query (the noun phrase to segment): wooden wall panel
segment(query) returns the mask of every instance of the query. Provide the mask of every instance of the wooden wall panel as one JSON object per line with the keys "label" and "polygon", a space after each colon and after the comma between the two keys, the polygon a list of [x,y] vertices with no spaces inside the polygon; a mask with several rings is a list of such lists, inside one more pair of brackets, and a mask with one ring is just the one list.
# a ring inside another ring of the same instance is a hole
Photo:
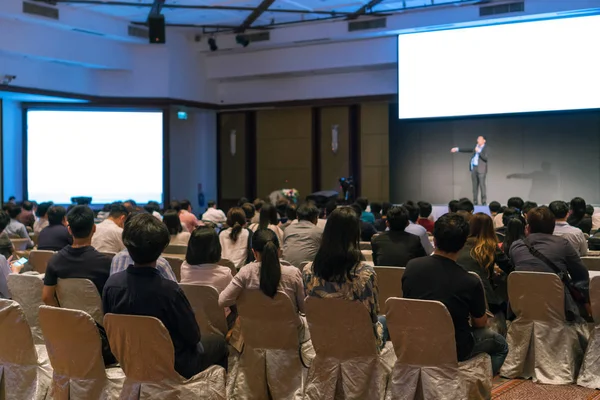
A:
{"label": "wooden wall panel", "polygon": [[[321,176],[321,190],[332,190],[341,191],[339,183],[339,178],[350,176],[350,156],[349,133],[349,107],[345,106],[343,107],[327,107],[321,109],[320,138],[320,154]],[[338,149],[337,153],[333,153],[332,148],[332,127],[338,124]]]}
{"label": "wooden wall panel", "polygon": [[257,133],[257,195],[263,198],[269,195],[272,191],[284,188],[296,188],[300,193],[301,199],[312,192],[312,170],[313,166],[312,149],[312,115],[311,108],[292,108],[258,111],[256,115]]}
{"label": "wooden wall panel", "polygon": [[361,176],[361,195],[368,198],[371,201],[389,201],[389,122],[388,118],[389,106],[387,103],[366,103],[361,105],[360,112]]}
{"label": "wooden wall panel", "polygon": [[[246,179],[247,175],[246,166],[247,157],[246,152],[246,113],[223,113],[220,117],[219,143],[220,161],[220,191],[222,202],[227,203],[234,200],[236,204],[239,198],[246,195]],[[231,155],[230,137],[233,130],[236,132],[236,150],[235,155]]]}

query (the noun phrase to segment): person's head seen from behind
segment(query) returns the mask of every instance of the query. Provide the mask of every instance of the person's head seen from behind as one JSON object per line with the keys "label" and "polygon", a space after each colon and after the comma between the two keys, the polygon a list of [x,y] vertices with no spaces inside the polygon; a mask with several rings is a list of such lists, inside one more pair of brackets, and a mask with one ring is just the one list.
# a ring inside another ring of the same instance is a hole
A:
{"label": "person's head seen from behind", "polygon": [[242,230],[246,224],[247,216],[243,209],[239,207],[234,207],[228,210],[227,217],[227,225],[231,228],[231,232],[229,234],[229,238],[236,243]]}
{"label": "person's head seen from behind", "polygon": [[156,261],[161,255],[170,242],[170,237],[169,232],[165,224],[158,220],[150,214],[146,213],[140,213],[134,215],[128,219],[125,225],[122,236],[123,242],[135,264],[139,266],[155,266]]}
{"label": "person's head seen from behind", "polygon": [[393,206],[388,210],[387,215],[386,223],[390,231],[395,232],[403,232],[409,224],[409,213],[405,206]]}
{"label": "person's head seen from behind", "polygon": [[458,252],[464,247],[470,232],[469,223],[461,216],[454,213],[450,213],[442,216],[435,222],[433,235],[436,249],[434,253],[444,255],[454,259],[456,258]]}
{"label": "person's head seen from behind", "polygon": [[214,229],[206,226],[201,226],[192,231],[188,246],[186,256],[186,262],[191,265],[216,264],[221,258],[221,252],[222,250],[218,235]]}
{"label": "person's head seen from behind", "polygon": [[257,262],[261,262],[260,269],[260,290],[267,296],[273,298],[277,292],[281,278],[281,267],[279,259],[280,255],[279,241],[276,234],[272,231],[268,229],[259,229],[253,234],[252,241],[252,251]]}
{"label": "person's head seen from behind", "polygon": [[71,209],[67,216],[68,229],[74,240],[74,245],[87,245],[91,244],[91,239],[96,230],[93,210],[86,205],[77,205]]}

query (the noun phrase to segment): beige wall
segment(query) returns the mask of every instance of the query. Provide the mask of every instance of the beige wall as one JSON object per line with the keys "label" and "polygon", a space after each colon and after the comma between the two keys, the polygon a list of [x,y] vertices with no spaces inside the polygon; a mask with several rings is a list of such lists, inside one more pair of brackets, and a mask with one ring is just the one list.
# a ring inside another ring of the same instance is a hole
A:
{"label": "beige wall", "polygon": [[371,201],[389,201],[389,124],[388,119],[389,107],[388,103],[366,103],[361,105],[360,110],[360,114],[361,174],[361,195],[368,198]]}
{"label": "beige wall", "polygon": [[[321,160],[321,190],[333,190],[340,191],[339,186],[339,178],[350,176],[350,159],[349,136],[349,107],[344,107],[327,107],[321,109],[320,138]],[[333,153],[332,148],[332,125],[338,125],[338,149],[337,153]]]}
{"label": "beige wall", "polygon": [[296,188],[300,193],[300,197],[303,198],[312,192],[312,115],[311,108],[305,107],[303,108],[289,108],[260,111],[256,113],[257,127],[257,196],[264,198],[269,195],[272,191],[284,188]]}
{"label": "beige wall", "polygon": [[[220,115],[220,135],[219,139],[220,159],[220,172],[221,194],[222,199],[236,200],[246,195],[246,115],[243,113],[225,113]],[[236,149],[235,156],[231,154],[230,138],[232,130],[236,130]]]}

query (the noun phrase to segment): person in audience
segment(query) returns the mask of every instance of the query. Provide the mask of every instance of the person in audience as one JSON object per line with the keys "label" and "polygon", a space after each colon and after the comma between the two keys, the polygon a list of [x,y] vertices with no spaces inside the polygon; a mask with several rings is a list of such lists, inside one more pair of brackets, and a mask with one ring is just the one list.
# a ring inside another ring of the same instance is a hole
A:
{"label": "person in audience", "polygon": [[185,245],[187,246],[190,239],[190,232],[183,231],[183,228],[180,220],[177,211],[173,210],[167,210],[164,215],[162,221],[167,227],[169,231],[171,239],[170,244],[173,245]]}
{"label": "person in audience", "polygon": [[[510,258],[514,265],[516,271],[531,271],[551,273],[555,273],[555,267],[564,274],[568,273],[574,285],[584,292],[589,288],[589,273],[573,246],[563,237],[553,235],[555,228],[555,217],[548,207],[539,207],[531,210],[527,216],[526,239],[514,242],[509,250]],[[579,321],[581,317],[579,306],[573,298],[569,290],[565,290],[565,305],[566,317],[568,321]]]}
{"label": "person in audience", "polygon": [[183,200],[179,203],[180,207],[179,216],[182,223],[186,228],[188,232],[192,232],[198,226],[203,225],[192,212],[192,206],[190,200]]}
{"label": "person in audience", "polygon": [[538,204],[535,202],[531,201],[527,201],[523,204],[523,208],[521,210],[522,214],[526,216],[529,211],[534,208],[538,207]]}
{"label": "person in audience", "polygon": [[[519,197],[513,197],[508,199],[507,204],[507,208],[511,208],[516,209],[521,214],[524,206],[524,200]],[[494,218],[494,224],[497,229],[501,228],[506,225],[504,225],[503,213],[498,213]]]}
{"label": "person in audience", "polygon": [[103,309],[105,313],[151,316],[160,320],[169,332],[174,348],[174,368],[179,374],[188,379],[212,365],[220,365],[227,369],[227,346],[224,338],[216,335],[208,335],[202,337],[191,306],[184,293],[177,283],[163,278],[156,269],[156,262],[171,240],[166,226],[148,213],[141,213],[133,216],[123,229],[123,241],[134,263],[124,271],[111,275],[105,286],[103,294]]}
{"label": "person in audience", "polygon": [[160,205],[158,202],[154,201],[149,201],[143,208],[145,211],[152,215],[159,220],[162,221],[163,217],[160,213]]}
{"label": "person in audience", "polygon": [[586,206],[586,210],[585,217],[592,218],[595,212],[594,206],[590,204],[587,204]]}
{"label": "person in audience", "polygon": [[372,215],[373,214],[375,221],[379,220],[382,218],[382,214],[381,213],[383,208],[381,203],[377,202],[371,202],[370,207]]}
{"label": "person in audience", "polygon": [[221,210],[217,208],[216,202],[212,200],[208,202],[207,207],[208,207],[205,213],[203,214],[202,219],[204,221],[208,221],[213,223],[216,225],[226,222],[226,217],[225,213]]}
{"label": "person in audience", "polygon": [[451,200],[448,204],[448,212],[451,213],[455,213],[458,211],[457,208],[459,201],[457,200]]}
{"label": "person in audience", "polygon": [[367,212],[366,210],[368,205],[369,205],[368,199],[363,197],[360,197],[356,199],[355,204],[358,204],[362,210],[361,219],[361,220],[370,224],[374,224],[375,220],[374,216],[371,212]]}
{"label": "person in audience", "polygon": [[568,217],[567,221],[570,225],[578,228],[582,230],[586,234],[590,235],[592,228],[592,220],[590,217],[586,217],[586,204],[585,200],[579,197],[573,198],[570,203],[570,213]]}
{"label": "person in audience", "polygon": [[557,236],[561,236],[569,241],[580,257],[588,255],[588,247],[587,240],[582,230],[568,224],[567,219],[569,212],[569,205],[563,201],[554,201],[548,206],[555,218],[555,228],[553,234]]}
{"label": "person in audience", "polygon": [[467,223],[470,223],[473,217],[473,213],[464,210],[460,210],[456,212],[456,214],[464,218]]}
{"label": "person in audience", "polygon": [[233,278],[230,268],[223,266],[217,264],[221,258],[221,248],[219,237],[214,229],[207,227],[198,227],[192,234],[188,247],[185,261],[181,267],[181,283],[209,286],[215,287],[220,294],[229,284]]}
{"label": "person in audience", "polygon": [[[372,238],[378,232],[373,225],[361,219],[360,222],[361,241],[370,242]],[[362,215],[363,211],[360,205],[355,203],[350,207],[360,216]]]}
{"label": "person in audience", "polygon": [[[19,273],[19,270],[13,270],[10,265],[10,261],[12,258],[12,244],[4,232],[4,230],[10,221],[9,215],[4,211],[0,211],[0,247],[0,271],[0,298],[9,299],[11,296],[7,284],[8,275],[12,272]],[[4,243],[4,237],[8,244]],[[7,253],[6,249],[10,250]]]}
{"label": "person in audience", "polygon": [[26,228],[22,223],[17,220],[18,216],[21,214],[22,210],[20,206],[12,204],[7,204],[7,211],[10,217],[10,222],[5,230],[9,238],[16,238],[27,239],[27,248],[33,248],[34,244],[30,237],[28,232]]}
{"label": "person in audience", "polygon": [[313,263],[306,266],[303,272],[303,277],[307,295],[320,298],[341,298],[351,301],[357,300],[364,304],[370,315],[377,346],[381,350],[389,338],[387,332],[385,316],[379,317],[379,290],[377,276],[372,266],[364,262],[359,243],[360,239],[360,216],[351,207],[339,207],[329,217],[323,235],[321,244]]}
{"label": "person in audience", "polygon": [[8,203],[11,204],[16,204],[16,200],[15,196],[10,196],[8,199]]}
{"label": "person in audience", "polygon": [[277,200],[275,207],[277,211],[278,217],[279,222],[280,220],[280,224],[283,223],[287,222],[287,216],[286,212],[289,205],[290,205],[290,201],[286,198],[281,198]]}
{"label": "person in audience", "polygon": [[481,353],[487,353],[491,356],[493,375],[498,373],[508,353],[508,346],[504,337],[486,328],[487,319],[485,294],[479,278],[469,273],[457,264],[459,253],[464,246],[469,235],[469,224],[460,216],[454,213],[449,213],[439,218],[435,223],[434,236],[436,249],[433,256],[414,259],[409,262],[402,279],[403,294],[405,298],[438,301],[442,302],[448,310],[454,325],[458,361],[464,361]]}
{"label": "person in audience", "polygon": [[474,213],[474,205],[472,201],[468,199],[465,198],[460,200],[456,207],[457,211],[464,211],[470,213]]}
{"label": "person in audience", "polygon": [[134,200],[130,199],[123,202],[123,206],[127,209],[128,213],[130,213],[134,211],[137,211],[137,204]]}
{"label": "person in audience", "polygon": [[255,214],[255,209],[253,204],[248,202],[246,202],[240,206],[244,212],[246,216],[246,224],[249,225],[251,224],[251,221]]}
{"label": "person in audience", "polygon": [[419,208],[419,217],[417,223],[422,226],[426,229],[428,233],[433,233],[434,221],[429,219],[432,213],[433,209],[431,204],[420,200],[417,204]]}
{"label": "person in audience", "polygon": [[22,210],[18,217],[18,221],[27,227],[32,228],[36,220],[34,212],[34,204],[30,201],[23,201],[21,206]]}
{"label": "person in audience", "polygon": [[244,204],[249,203],[251,204],[248,198],[244,197],[241,197],[238,201],[237,205],[238,207],[242,207]]}
{"label": "person in audience", "polygon": [[285,232],[286,228],[290,226],[291,224],[299,222],[295,220],[297,220],[297,208],[295,204],[288,204],[286,208],[286,222],[284,223],[280,222],[279,226],[285,234]]}
{"label": "person in audience", "polygon": [[276,208],[269,203],[265,203],[261,208],[259,222],[251,225],[249,229],[254,232],[260,229],[271,229],[278,237],[279,243],[283,243],[283,234],[282,230],[278,226],[279,222]]}
{"label": "person in audience", "polygon": [[[510,248],[515,241],[525,239],[525,224],[521,218],[511,218],[505,227],[505,232],[503,242],[501,242],[501,248],[508,257]],[[514,266],[514,264],[510,263]]]}
{"label": "person in audience", "polygon": [[408,210],[402,206],[394,206],[388,210],[386,222],[389,230],[373,236],[372,241],[373,261],[375,266],[392,266],[405,267],[410,259],[419,257],[423,257],[427,255],[421,243],[421,239],[416,235],[405,232],[406,227],[409,225],[409,219]]}
{"label": "person in audience", "polygon": [[230,260],[239,269],[245,265],[251,258],[251,232],[246,228],[246,215],[242,209],[238,207],[233,207],[228,211],[227,222],[228,228],[220,232],[219,237],[221,248],[221,257]]}
{"label": "person in audience", "polygon": [[252,224],[256,224],[259,223],[260,217],[260,212],[262,208],[262,207],[265,203],[264,201],[258,198],[254,200],[253,204],[255,208],[255,214],[251,221]]}
{"label": "person in audience", "polygon": [[111,206],[111,210],[109,216],[104,221],[97,225],[95,234],[92,239],[92,246],[97,250],[101,252],[107,252],[118,253],[122,251],[125,247],[122,240],[122,235],[124,223],[129,213],[124,205],[120,203],[113,203]]}
{"label": "person in audience", "polygon": [[33,230],[35,234],[39,234],[43,229],[49,225],[48,219],[47,217],[47,213],[49,209],[53,204],[52,202],[44,202],[38,205],[36,212],[36,216],[39,218],[35,222],[33,226]]}
{"label": "person in audience", "polygon": [[[507,226],[510,220],[515,219],[519,219],[525,227],[526,222],[524,218],[519,210],[513,207],[506,208],[502,214],[502,220],[500,228],[496,228],[496,232],[499,242],[504,242],[505,237],[507,229]],[[496,219],[493,220],[496,221]],[[508,249],[505,250],[508,251]]]}
{"label": "person in audience", "polygon": [[411,201],[407,201],[404,205],[408,212],[409,221],[409,225],[405,228],[405,232],[415,235],[419,237],[422,245],[427,255],[431,254],[433,251],[433,246],[430,241],[426,229],[422,226],[416,223],[418,219],[419,215],[419,208]]}
{"label": "person in audience", "polygon": [[382,205],[382,214],[380,219],[376,220],[374,225],[375,229],[379,232],[384,232],[387,228],[387,223],[386,221],[388,212],[392,206],[393,205],[389,202],[383,202]]}
{"label": "person in audience", "polygon": [[14,247],[9,237],[5,231],[6,228],[10,222],[10,217],[8,213],[4,210],[0,210],[0,255],[4,256],[9,261],[13,255],[14,251]]}
{"label": "person in audience", "polygon": [[494,218],[500,213],[501,213],[502,207],[500,203],[496,201],[492,201],[489,205],[489,209],[491,214],[491,217]]}
{"label": "person in audience", "polygon": [[58,251],[73,243],[73,239],[67,228],[66,208],[60,206],[51,206],[47,213],[49,226],[43,229],[38,238],[38,249],[43,250]]}
{"label": "person in audience", "polygon": [[298,208],[297,213],[298,222],[289,226],[284,232],[283,249],[283,259],[287,261],[296,267],[300,268],[301,263],[305,261],[313,261],[316,254],[320,246],[323,230],[317,226],[319,210],[316,206],[311,203],[304,203]]}
{"label": "person in audience", "polygon": [[327,220],[329,216],[330,215],[334,212],[337,207],[337,204],[335,200],[331,200],[327,202],[325,206],[325,214],[323,219]]}

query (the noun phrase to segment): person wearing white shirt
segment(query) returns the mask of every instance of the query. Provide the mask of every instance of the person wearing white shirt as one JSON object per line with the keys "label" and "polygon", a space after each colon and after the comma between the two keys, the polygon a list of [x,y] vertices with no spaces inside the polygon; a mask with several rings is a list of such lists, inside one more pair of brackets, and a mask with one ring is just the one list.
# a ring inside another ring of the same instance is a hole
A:
{"label": "person wearing white shirt", "polygon": [[249,246],[250,240],[250,231],[245,228],[246,222],[246,215],[242,208],[234,207],[228,211],[227,222],[229,228],[220,232],[219,239],[221,246],[221,258],[231,260],[238,270],[245,265],[249,258],[250,252]]}
{"label": "person wearing white shirt", "polygon": [[555,227],[553,235],[565,238],[573,247],[580,257],[588,254],[588,249],[587,240],[581,229],[572,226],[567,223],[567,219],[569,211],[569,205],[563,201],[553,201],[549,206],[550,210],[555,217]]}
{"label": "person wearing white shirt", "polygon": [[118,253],[125,249],[122,238],[123,227],[128,214],[128,212],[124,205],[120,203],[115,203],[111,205],[111,210],[109,216],[102,222],[96,226],[96,232],[92,239],[92,245],[98,252],[109,252]]}
{"label": "person wearing white shirt", "polygon": [[35,234],[39,234],[43,229],[49,225],[49,222],[47,216],[47,212],[53,204],[52,202],[44,202],[39,204],[36,211],[36,214],[38,218],[35,222],[33,228]]}
{"label": "person wearing white shirt", "polygon": [[163,217],[163,222],[167,227],[171,238],[169,243],[172,245],[183,245],[187,246],[190,238],[190,233],[184,230],[182,225],[180,221],[178,212],[174,210],[167,210]]}
{"label": "person wearing white shirt", "polygon": [[227,219],[226,215],[222,210],[218,209],[216,203],[213,201],[209,201],[207,205],[208,206],[207,211],[203,214],[202,219],[203,221],[207,221],[211,222],[215,224],[220,224],[224,223]]}

